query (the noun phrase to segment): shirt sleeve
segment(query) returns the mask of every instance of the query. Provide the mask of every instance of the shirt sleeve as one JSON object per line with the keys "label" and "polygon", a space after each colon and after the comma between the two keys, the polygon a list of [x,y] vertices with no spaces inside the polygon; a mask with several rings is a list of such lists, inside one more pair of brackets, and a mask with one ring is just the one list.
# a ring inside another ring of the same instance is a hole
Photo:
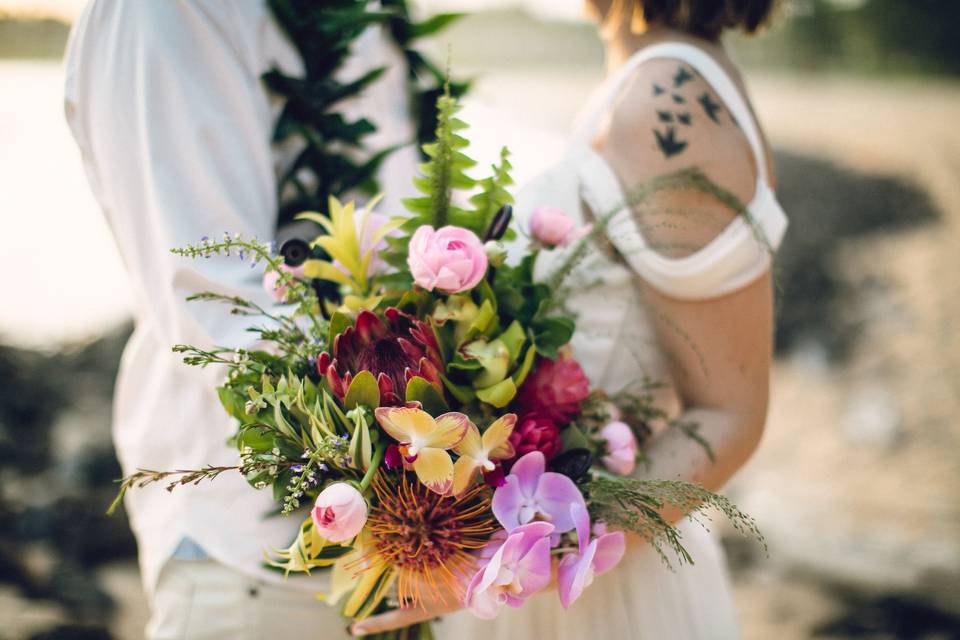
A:
{"label": "shirt sleeve", "polygon": [[255,335],[244,331],[250,319],[229,314],[218,304],[184,301],[193,292],[212,291],[269,304],[261,285],[262,270],[235,256],[192,259],[172,255],[169,249],[199,242],[204,235],[216,239],[226,232],[266,240],[274,234],[277,186],[270,143],[273,119],[267,95],[251,57],[256,54],[256,29],[240,24],[229,3],[180,1],[134,2],[103,0],[91,3],[76,27],[67,51],[66,113],[69,125],[79,145],[90,182],[110,224],[133,285],[138,328],[145,324],[164,343],[241,346],[252,343]]}

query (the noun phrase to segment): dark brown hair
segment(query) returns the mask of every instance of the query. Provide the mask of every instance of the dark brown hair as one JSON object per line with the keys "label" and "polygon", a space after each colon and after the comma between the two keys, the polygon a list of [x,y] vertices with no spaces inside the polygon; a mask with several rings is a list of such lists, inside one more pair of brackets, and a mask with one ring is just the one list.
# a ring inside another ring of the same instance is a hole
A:
{"label": "dark brown hair", "polygon": [[614,0],[606,20],[617,22],[628,18],[633,25],[644,24],[657,24],[682,31],[711,40],[720,36],[722,32],[728,29],[740,29],[748,33],[754,33],[769,17],[777,0]]}

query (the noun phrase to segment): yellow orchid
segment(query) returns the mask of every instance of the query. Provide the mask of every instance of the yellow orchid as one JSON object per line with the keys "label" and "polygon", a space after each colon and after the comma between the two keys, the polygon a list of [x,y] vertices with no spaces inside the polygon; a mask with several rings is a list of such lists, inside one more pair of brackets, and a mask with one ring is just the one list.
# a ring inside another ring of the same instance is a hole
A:
{"label": "yellow orchid", "polygon": [[411,465],[419,480],[430,490],[442,495],[449,494],[453,486],[454,466],[448,450],[460,444],[472,424],[465,414],[450,412],[434,418],[421,409],[413,407],[380,407],[375,410],[376,419],[387,434],[400,443],[400,452]]}
{"label": "yellow orchid", "polygon": [[453,495],[459,495],[471,485],[478,471],[493,471],[495,467],[494,460],[510,459],[514,454],[514,448],[508,440],[517,421],[517,414],[506,414],[493,423],[481,435],[476,425],[470,423],[463,439],[453,450],[460,456],[454,465]]}

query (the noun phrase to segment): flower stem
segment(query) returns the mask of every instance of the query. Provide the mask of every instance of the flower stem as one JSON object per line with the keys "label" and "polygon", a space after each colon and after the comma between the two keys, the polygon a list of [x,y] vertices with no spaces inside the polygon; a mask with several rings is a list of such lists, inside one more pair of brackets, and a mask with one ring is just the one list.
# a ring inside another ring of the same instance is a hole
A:
{"label": "flower stem", "polygon": [[369,487],[384,457],[387,446],[387,442],[381,442],[377,444],[372,457],[370,465],[361,481],[359,489],[361,493],[365,493]]}

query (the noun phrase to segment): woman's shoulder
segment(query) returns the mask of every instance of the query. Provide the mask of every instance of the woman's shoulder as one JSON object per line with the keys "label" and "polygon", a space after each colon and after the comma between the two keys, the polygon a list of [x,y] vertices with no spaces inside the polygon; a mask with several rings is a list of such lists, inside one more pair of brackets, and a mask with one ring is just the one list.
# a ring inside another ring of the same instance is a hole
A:
{"label": "woman's shoulder", "polygon": [[[757,183],[757,158],[735,115],[710,83],[693,67],[684,61],[667,58],[655,58],[639,64],[625,80],[605,122],[593,144],[616,172],[628,192],[656,178],[682,169],[696,168],[718,187],[734,196],[745,205],[753,199]],[[674,255],[689,253],[703,246],[736,215],[735,211],[710,205],[706,198],[693,196],[689,193],[667,193],[656,196],[658,212],[647,233],[652,244],[675,247],[665,252]],[[714,209],[698,216],[709,223],[678,225],[662,220],[664,211],[685,208]]]}

